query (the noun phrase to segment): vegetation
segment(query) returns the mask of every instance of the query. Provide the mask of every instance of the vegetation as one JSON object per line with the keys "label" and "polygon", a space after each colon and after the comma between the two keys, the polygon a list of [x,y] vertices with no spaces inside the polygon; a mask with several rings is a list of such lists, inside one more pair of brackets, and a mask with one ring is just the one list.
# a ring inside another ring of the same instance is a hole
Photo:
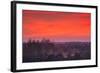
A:
{"label": "vegetation", "polygon": [[52,42],[49,40],[47,40],[43,39],[42,41],[34,40],[30,40],[27,42],[23,42],[23,60],[24,64],[26,62],[35,62],[50,61],[54,61],[69,60],[79,60],[90,59],[91,57],[91,51],[90,42]]}

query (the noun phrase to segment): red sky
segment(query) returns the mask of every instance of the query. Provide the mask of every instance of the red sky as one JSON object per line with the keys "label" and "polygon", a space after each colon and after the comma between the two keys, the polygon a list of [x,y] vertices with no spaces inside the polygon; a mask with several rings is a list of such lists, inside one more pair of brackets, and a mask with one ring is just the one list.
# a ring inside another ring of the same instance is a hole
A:
{"label": "red sky", "polygon": [[91,17],[91,14],[89,13],[84,13],[68,12],[59,12],[43,11],[27,10],[23,10],[23,19],[22,17],[23,21],[23,40],[34,39],[39,39],[39,40],[43,38],[49,39],[55,41],[90,41],[90,35],[91,27],[90,29],[91,25],[90,26],[91,19],[90,21]]}

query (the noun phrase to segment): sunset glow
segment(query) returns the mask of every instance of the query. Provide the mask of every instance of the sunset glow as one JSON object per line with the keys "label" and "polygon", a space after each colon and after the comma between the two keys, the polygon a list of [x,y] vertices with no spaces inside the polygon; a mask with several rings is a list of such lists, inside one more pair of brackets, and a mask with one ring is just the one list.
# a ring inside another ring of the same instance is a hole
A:
{"label": "sunset glow", "polygon": [[91,14],[89,13],[69,12],[61,12],[47,11],[43,11],[27,10],[23,10],[22,14],[23,13],[22,19],[23,21],[22,26],[23,24],[23,40],[25,41],[31,39],[36,39],[40,40],[44,38],[49,39],[55,41],[90,41],[91,31],[90,33],[91,29]]}

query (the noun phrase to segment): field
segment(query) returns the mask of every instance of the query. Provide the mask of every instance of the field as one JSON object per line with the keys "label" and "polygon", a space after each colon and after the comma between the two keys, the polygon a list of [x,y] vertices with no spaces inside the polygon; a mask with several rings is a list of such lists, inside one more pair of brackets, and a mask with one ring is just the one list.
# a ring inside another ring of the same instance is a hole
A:
{"label": "field", "polygon": [[42,41],[34,40],[30,40],[27,42],[23,42],[23,63],[32,62],[37,62],[52,61],[62,61],[67,60],[65,61],[70,60],[82,60],[91,59],[91,46],[90,48],[91,43],[89,42],[52,42],[49,40],[40,40]]}

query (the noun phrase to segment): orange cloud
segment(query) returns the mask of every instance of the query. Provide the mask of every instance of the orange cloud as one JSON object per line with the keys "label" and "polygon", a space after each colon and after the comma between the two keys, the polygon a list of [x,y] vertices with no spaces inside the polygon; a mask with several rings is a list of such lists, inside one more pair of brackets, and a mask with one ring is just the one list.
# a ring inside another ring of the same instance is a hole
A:
{"label": "orange cloud", "polygon": [[41,38],[56,39],[58,40],[59,39],[78,40],[76,39],[85,40],[90,40],[90,35],[91,31],[90,33],[91,29],[90,27],[91,21],[91,17],[90,13],[84,13],[68,12],[57,12],[45,11],[41,11],[23,10],[23,37],[24,41],[25,39],[34,38],[32,39],[37,38]]}

